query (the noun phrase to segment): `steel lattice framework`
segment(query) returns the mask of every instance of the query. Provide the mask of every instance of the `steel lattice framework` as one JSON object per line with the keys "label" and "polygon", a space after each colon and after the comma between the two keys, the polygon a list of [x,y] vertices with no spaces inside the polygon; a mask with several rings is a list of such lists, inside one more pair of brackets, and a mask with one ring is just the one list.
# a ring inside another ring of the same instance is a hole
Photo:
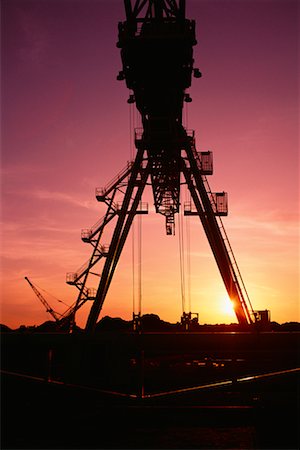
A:
{"label": "steel lattice framework", "polygon": [[[86,326],[87,331],[94,330],[135,215],[147,213],[147,208],[141,202],[146,183],[150,181],[152,188],[156,212],[166,217],[166,234],[175,234],[175,214],[179,212],[180,202],[180,181],[182,176],[191,194],[192,204],[185,204],[185,215],[195,215],[199,217],[234,309],[239,323],[243,325],[251,324],[256,319],[220,216],[227,215],[227,195],[223,193],[212,193],[206,176],[212,174],[212,156],[210,152],[197,152],[194,133],[184,129],[182,122],[183,101],[190,102],[191,98],[186,91],[191,85],[193,75],[197,78],[201,77],[200,71],[193,66],[193,47],[196,43],[194,21],[185,18],[185,0],[124,0],[126,15],[126,21],[119,24],[119,37],[117,45],[121,50],[122,68],[117,78],[125,81],[131,92],[128,102],[135,103],[141,116],[143,128],[135,131],[136,156],[134,161],[126,166],[110,184],[103,189],[96,192],[97,200],[107,203],[107,211],[104,217],[90,229],[82,231],[82,239],[93,246],[92,255],[88,262],[75,273],[67,274],[67,282],[76,286],[80,290],[73,313],[89,299],[94,299]],[[105,260],[97,292],[92,292],[86,286],[87,279],[95,264],[103,257]],[[116,222],[109,246],[101,245],[101,239],[104,228],[115,216]],[[122,202],[116,202],[114,198],[122,192]]]}

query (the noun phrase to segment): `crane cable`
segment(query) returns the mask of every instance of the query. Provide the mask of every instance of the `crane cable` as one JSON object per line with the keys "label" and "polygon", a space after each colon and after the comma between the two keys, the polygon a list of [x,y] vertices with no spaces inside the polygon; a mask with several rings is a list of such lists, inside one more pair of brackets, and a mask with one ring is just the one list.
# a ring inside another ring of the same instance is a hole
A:
{"label": "crane cable", "polygon": [[[186,217],[185,223],[186,227],[186,244],[187,250],[186,254],[187,264],[187,279],[188,277],[187,284],[187,294],[189,307],[189,311],[190,313],[192,309],[191,300],[191,241],[190,222],[189,217]],[[191,195],[190,197],[190,202],[191,200]]]}
{"label": "crane cable", "polygon": [[[132,238],[131,242],[132,246],[131,250],[132,256],[132,309],[133,315],[135,312],[135,223],[133,220],[131,228],[132,232]],[[129,104],[129,157],[131,162],[133,159],[133,131],[134,115],[133,104]]]}
{"label": "crane cable", "polygon": [[[132,231],[132,246],[131,250],[132,256],[132,311],[134,315],[137,309],[137,313],[141,316],[142,304],[142,219],[140,214],[138,217],[137,228],[134,220],[131,227]],[[133,161],[134,155],[134,150],[133,139],[135,127],[138,122],[138,115],[134,107],[134,104],[129,104],[129,137],[130,141],[129,146],[130,160]]]}
{"label": "crane cable", "polygon": [[142,217],[140,214],[138,217],[138,312],[141,317],[142,307]]}
{"label": "crane cable", "polygon": [[[139,305],[138,312],[141,317],[142,311],[142,215],[138,215],[138,297]],[[136,108],[134,108],[135,114],[136,112],[135,121],[135,126],[141,128],[141,116]]]}
{"label": "crane cable", "polygon": [[[186,295],[185,288],[185,256],[184,247],[183,224],[183,214],[181,210],[180,209],[178,216],[178,231],[179,229],[178,238],[179,249],[180,277],[181,293],[182,313],[186,312],[185,311],[185,302],[186,298],[185,293]],[[186,102],[185,105],[183,115],[185,122],[185,127],[187,131],[188,123],[188,106]]]}
{"label": "crane cable", "polygon": [[185,268],[184,253],[184,249],[183,228],[183,223],[182,212],[180,211],[178,215],[178,228],[179,232],[178,234],[179,246],[180,268],[180,273],[181,293],[182,313],[186,312],[185,311]]}
{"label": "crane cable", "polygon": [[[184,314],[187,305],[190,313],[191,311],[191,266],[190,243],[190,220],[183,220],[184,212],[180,211],[179,214],[179,218],[178,222],[179,226],[179,244],[180,266],[181,293],[182,311]],[[186,131],[188,128],[188,105],[186,102],[184,110],[184,115]],[[185,221],[186,242],[186,246],[184,240],[184,223]],[[186,295],[188,300],[188,306],[186,303]],[[186,280],[186,274],[187,276],[187,283]]]}
{"label": "crane cable", "polygon": [[42,288],[35,283],[34,282],[34,286],[39,289],[39,290],[44,292],[48,295],[55,299],[58,302],[63,304],[68,307],[70,306],[64,302],[56,297],[51,293]]}
{"label": "crane cable", "polygon": [[188,117],[189,119],[188,114],[188,103],[185,103],[184,106],[184,113],[185,127],[187,131],[188,129]]}
{"label": "crane cable", "polygon": [[[191,299],[191,243],[190,222],[189,217],[186,217],[185,223],[186,225],[186,232],[187,252],[186,256],[187,260],[187,275],[188,279],[187,284],[187,291],[189,308],[189,312],[193,311],[192,310]],[[185,122],[186,130],[188,130],[189,122],[189,103],[185,102]],[[190,203],[191,205],[191,195],[190,191],[186,189],[186,201]]]}

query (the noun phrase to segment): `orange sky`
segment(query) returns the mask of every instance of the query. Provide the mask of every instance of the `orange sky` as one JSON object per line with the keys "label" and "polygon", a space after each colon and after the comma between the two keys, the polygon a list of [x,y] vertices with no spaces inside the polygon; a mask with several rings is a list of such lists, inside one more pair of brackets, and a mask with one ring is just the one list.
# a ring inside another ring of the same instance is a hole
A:
{"label": "orange sky", "polygon": [[[91,247],[80,240],[80,229],[91,227],[106,211],[94,198],[94,187],[105,185],[126,163],[132,151],[130,139],[128,93],[124,83],[116,81],[116,75],[121,68],[119,51],[116,47],[118,21],[124,20],[123,1],[7,0],[2,3],[3,12],[2,91],[2,301],[1,322],[11,326],[39,324],[50,317],[25,281],[24,276],[69,305],[76,300],[77,289],[65,283],[65,274],[76,270],[91,255]],[[196,130],[197,150],[212,150],[214,154],[214,174],[209,180],[213,191],[227,191],[229,195],[229,216],[223,220],[254,308],[271,310],[271,319],[280,322],[299,320],[299,190],[298,139],[297,0],[239,1],[227,0],[205,1],[187,0],[187,17],[195,19],[198,44],[195,48],[195,64],[203,73],[203,79],[194,80],[190,93],[193,99],[185,116],[188,127]],[[165,236],[164,217],[151,213],[142,217],[142,313],[157,313],[162,319],[177,322],[182,315],[178,236]],[[225,290],[199,220],[193,217],[188,219],[191,235],[191,269],[185,280],[190,279],[192,311],[199,312],[200,323],[232,322],[236,320],[228,311]],[[132,240],[130,236],[101,314],[130,319],[132,314]],[[54,310],[64,311],[65,305],[44,294]],[[78,324],[83,326],[89,309],[89,304],[78,315]],[[144,197],[153,212],[153,200],[149,192]]]}

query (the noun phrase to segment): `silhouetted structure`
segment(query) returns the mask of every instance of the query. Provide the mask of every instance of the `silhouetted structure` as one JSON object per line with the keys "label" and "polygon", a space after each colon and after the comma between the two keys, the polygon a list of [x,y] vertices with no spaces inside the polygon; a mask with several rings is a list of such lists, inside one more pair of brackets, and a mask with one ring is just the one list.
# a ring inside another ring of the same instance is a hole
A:
{"label": "silhouetted structure", "polygon": [[[128,164],[105,188],[96,190],[96,199],[107,204],[107,212],[93,227],[82,231],[82,240],[93,245],[93,251],[90,260],[75,273],[67,273],[67,283],[75,285],[79,290],[75,311],[89,299],[94,300],[89,315],[86,328],[90,331],[94,329],[134,218],[136,214],[148,214],[147,204],[141,203],[143,191],[149,180],[152,187],[156,212],[165,217],[167,235],[175,234],[175,214],[179,212],[180,202],[180,188],[182,176],[190,192],[193,201],[184,205],[184,215],[197,215],[200,219],[240,325],[244,326],[254,323],[259,317],[253,310],[220,216],[227,216],[227,194],[223,192],[212,193],[206,177],[213,173],[212,152],[197,152],[194,131],[185,130],[182,123],[183,103],[193,101],[186,91],[191,85],[192,75],[197,78],[201,77],[200,69],[194,68],[193,47],[196,43],[195,32],[195,21],[185,18],[185,0],[174,1],[162,0],[135,1],[125,0],[126,21],[119,24],[119,39],[117,45],[121,50],[121,54],[123,67],[117,78],[126,81],[126,85],[132,91],[127,102],[135,104],[141,116],[143,128],[135,130],[135,144],[137,151],[134,162]],[[93,272],[95,264],[104,257],[105,261],[97,291],[91,296],[91,290],[86,287],[87,277]],[[113,218],[117,220],[109,246],[102,244],[101,239],[105,227]],[[115,201],[120,192],[122,197],[121,202]]]}

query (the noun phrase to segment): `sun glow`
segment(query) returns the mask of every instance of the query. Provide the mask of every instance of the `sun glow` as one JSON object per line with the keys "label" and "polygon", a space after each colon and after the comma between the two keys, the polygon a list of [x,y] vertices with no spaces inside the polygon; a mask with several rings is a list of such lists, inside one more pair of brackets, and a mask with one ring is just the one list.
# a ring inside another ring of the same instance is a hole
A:
{"label": "sun glow", "polygon": [[234,306],[233,308],[233,303],[227,295],[224,295],[220,300],[221,307],[222,313],[226,315],[234,318],[235,317]]}

